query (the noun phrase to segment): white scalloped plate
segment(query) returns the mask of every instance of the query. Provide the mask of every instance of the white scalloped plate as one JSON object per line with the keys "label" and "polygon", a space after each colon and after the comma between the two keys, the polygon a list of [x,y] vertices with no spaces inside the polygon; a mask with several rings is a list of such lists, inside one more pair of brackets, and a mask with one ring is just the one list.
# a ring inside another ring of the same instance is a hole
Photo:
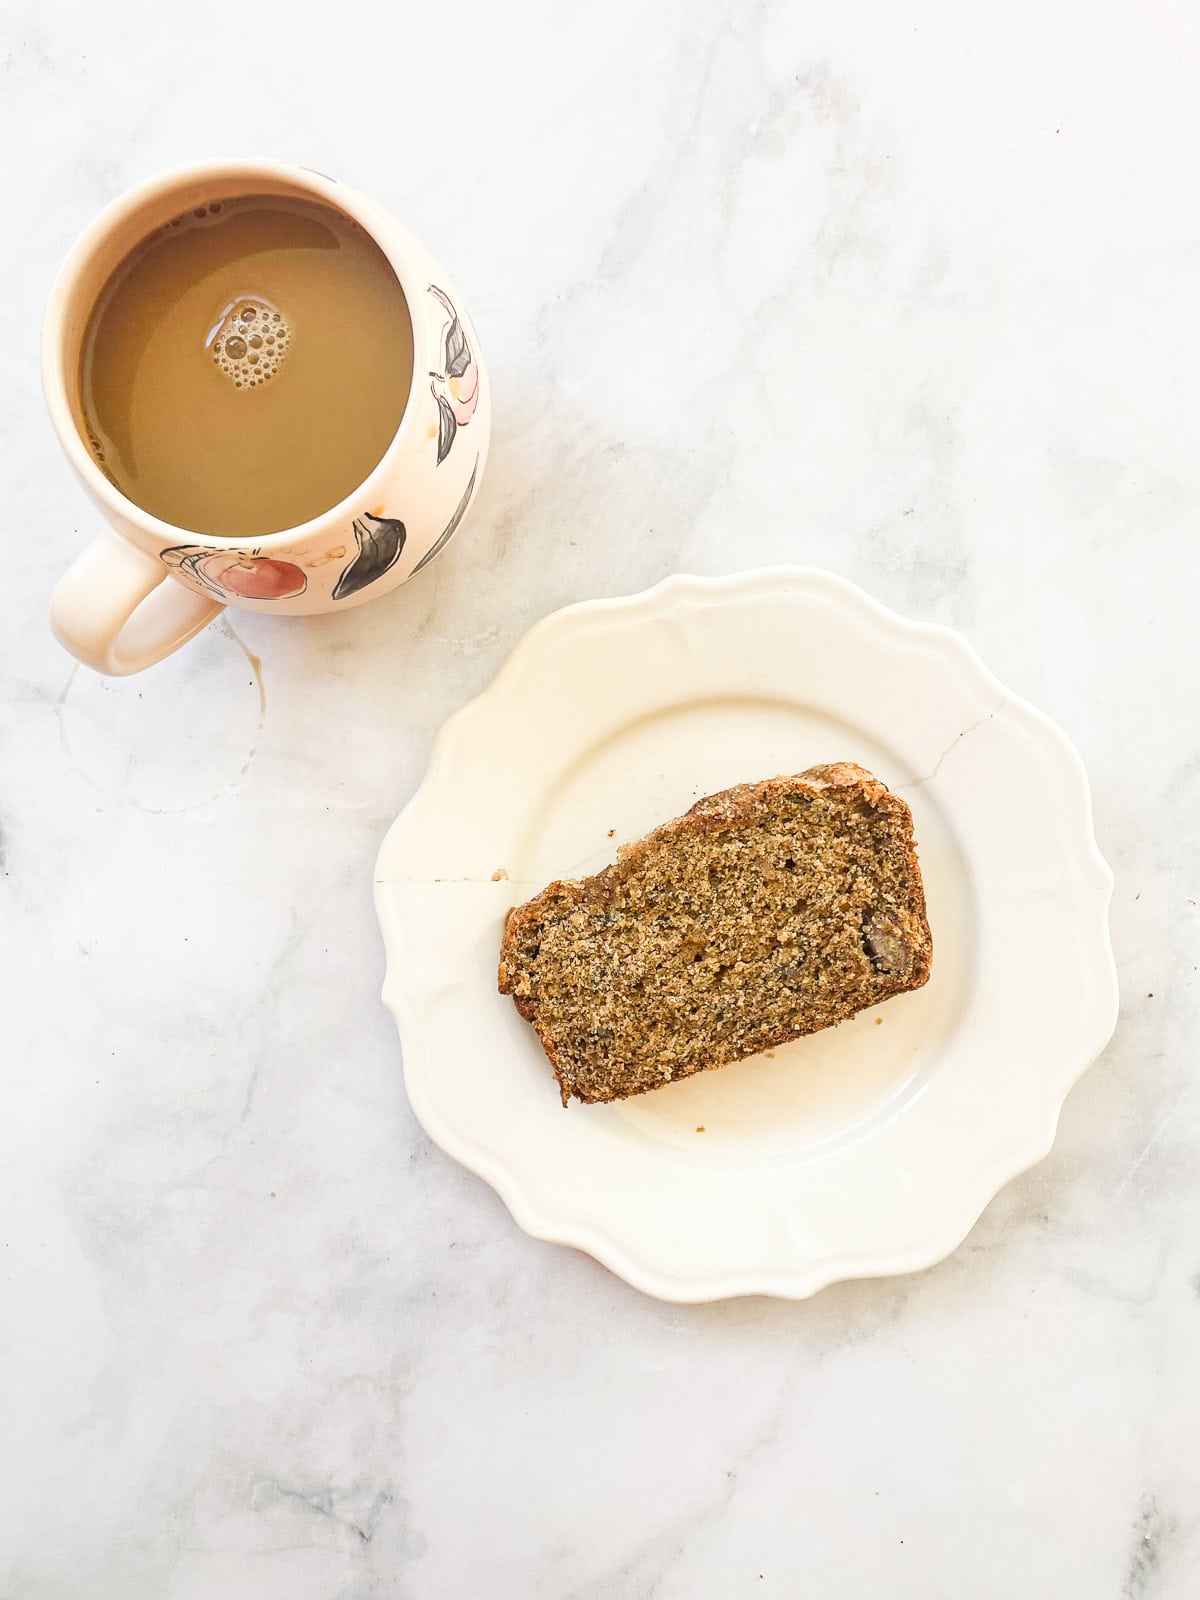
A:
{"label": "white scalloped plate", "polygon": [[[1112,879],[1094,840],[1086,778],[1077,754],[1054,724],[1001,687],[955,632],[902,619],[827,572],[775,568],[717,580],[677,576],[636,597],[576,605],[546,618],[519,643],[489,688],[441,729],[424,783],[388,833],[378,858],[376,900],[389,958],[384,996],[401,1029],[408,1096],[429,1137],[493,1186],[528,1233],[584,1249],[639,1289],[668,1300],[698,1301],[754,1292],[801,1298],[838,1279],[906,1272],[933,1264],[955,1248],[1003,1184],[1049,1153],[1065,1095],[1111,1036],[1119,999],[1106,919]],[[830,1031],[623,1103],[564,1108],[534,1032],[495,987],[503,915],[553,878],[596,872],[628,841],[719,788],[836,759],[865,764],[911,803],[935,944],[931,982]]]}

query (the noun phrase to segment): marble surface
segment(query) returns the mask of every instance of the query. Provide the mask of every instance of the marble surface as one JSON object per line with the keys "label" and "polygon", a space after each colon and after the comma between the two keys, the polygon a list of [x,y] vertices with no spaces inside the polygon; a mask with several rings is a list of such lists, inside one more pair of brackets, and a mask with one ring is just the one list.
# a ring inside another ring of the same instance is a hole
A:
{"label": "marble surface", "polygon": [[[1197,1088],[1200,694],[1195,624],[1200,127],[1197,20],[1185,5],[658,4],[291,8],[16,3],[0,23],[7,202],[0,391],[6,572],[0,591],[0,943],[3,1112],[0,1123],[0,1595],[6,1600],[686,1599],[756,1596],[1190,1600],[1200,1583],[1200,1092]],[[673,571],[716,572],[793,559],[835,568],[902,612],[962,628],[1002,679],[1060,720],[1085,755],[1116,888],[1112,919],[1125,1005],[1115,1041],[1069,1099],[1054,1155],[998,1198],[954,1257],[922,1276],[836,1287],[810,1302],[673,1307],[645,1299],[581,1255],[527,1240],[488,1189],[428,1144],[406,1106],[371,900],[371,862],[385,826],[418,783],[434,732],[543,612],[586,596],[633,591]],[[167,664],[129,681],[102,681],[68,661],[43,624],[54,578],[97,528],[41,410],[35,357],[42,304],[58,259],[92,213],[126,184],[204,154],[262,152],[296,158],[376,194],[425,239],[461,285],[491,362],[497,426],[479,508],[444,557],[394,598],[305,624],[232,614]]]}

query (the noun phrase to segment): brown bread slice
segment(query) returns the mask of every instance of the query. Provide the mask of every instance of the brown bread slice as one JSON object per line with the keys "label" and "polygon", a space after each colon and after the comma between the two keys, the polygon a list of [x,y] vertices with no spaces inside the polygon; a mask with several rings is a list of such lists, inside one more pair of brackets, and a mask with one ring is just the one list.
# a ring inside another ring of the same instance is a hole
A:
{"label": "brown bread slice", "polygon": [[924,984],[929,977],[932,946],[908,806],[867,771],[849,762],[732,788],[701,800],[691,811],[621,849],[615,863],[592,878],[556,882],[508,915],[501,950],[498,985],[536,1029],[559,1084],[564,1105],[572,1094],[589,1103],[635,1095],[838,1023],[877,1002]]}

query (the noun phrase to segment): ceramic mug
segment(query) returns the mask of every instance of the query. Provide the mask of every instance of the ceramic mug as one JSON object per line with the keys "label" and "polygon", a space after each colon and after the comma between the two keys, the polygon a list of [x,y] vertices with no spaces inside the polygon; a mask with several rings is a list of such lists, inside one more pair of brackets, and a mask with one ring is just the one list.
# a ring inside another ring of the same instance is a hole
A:
{"label": "ceramic mug", "polygon": [[[71,566],[54,591],[50,615],[54,635],[80,660],[102,672],[120,675],[140,671],[183,645],[228,604],[287,617],[340,609],[383,595],[421,570],[444,548],[470,507],[483,475],[490,434],[490,392],[475,334],[453,286],[427,251],[376,203],[308,169],[268,160],[235,160],[193,166],[158,178],[120,197],[93,221],[71,251],[52,290],[43,336],[43,381],[51,418],[71,464],[109,526]],[[361,225],[385,252],[403,289],[412,321],[414,382],[399,427],[381,461],[354,492],[330,511],[299,526],[251,540],[220,539],[173,526],[142,510],[116,488],[99,460],[80,404],[80,351],[92,307],[112,272],[138,242],[174,218],[214,199],[261,194],[304,197],[336,208]]]}

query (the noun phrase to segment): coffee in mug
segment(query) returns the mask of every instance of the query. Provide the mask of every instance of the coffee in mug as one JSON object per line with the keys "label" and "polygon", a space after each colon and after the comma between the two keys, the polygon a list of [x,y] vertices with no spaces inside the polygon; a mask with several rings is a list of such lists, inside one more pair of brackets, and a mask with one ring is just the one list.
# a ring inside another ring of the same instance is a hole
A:
{"label": "coffee in mug", "polygon": [[172,220],[136,246],[106,284],[91,314],[83,345],[80,374],[82,407],[98,458],[117,487],[139,507],[180,528],[226,538],[255,537],[303,523],[329,510],[369,476],[397,431],[412,384],[412,327],[403,292],[384,252],[362,228],[335,209],[296,197],[225,195]]}

